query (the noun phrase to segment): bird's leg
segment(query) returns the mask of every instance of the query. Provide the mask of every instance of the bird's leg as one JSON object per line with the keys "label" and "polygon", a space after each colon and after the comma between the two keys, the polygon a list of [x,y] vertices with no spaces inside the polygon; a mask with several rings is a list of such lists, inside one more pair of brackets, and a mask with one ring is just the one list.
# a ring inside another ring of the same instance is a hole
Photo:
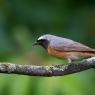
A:
{"label": "bird's leg", "polygon": [[67,63],[70,64],[71,64],[72,60],[69,58],[67,58]]}

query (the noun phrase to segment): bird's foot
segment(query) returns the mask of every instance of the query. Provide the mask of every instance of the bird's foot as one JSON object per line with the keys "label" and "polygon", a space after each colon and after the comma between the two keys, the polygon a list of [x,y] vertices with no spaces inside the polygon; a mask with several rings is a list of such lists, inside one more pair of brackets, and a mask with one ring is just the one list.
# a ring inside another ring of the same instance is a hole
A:
{"label": "bird's foot", "polygon": [[67,64],[70,65],[72,64],[72,60],[69,58],[67,58]]}

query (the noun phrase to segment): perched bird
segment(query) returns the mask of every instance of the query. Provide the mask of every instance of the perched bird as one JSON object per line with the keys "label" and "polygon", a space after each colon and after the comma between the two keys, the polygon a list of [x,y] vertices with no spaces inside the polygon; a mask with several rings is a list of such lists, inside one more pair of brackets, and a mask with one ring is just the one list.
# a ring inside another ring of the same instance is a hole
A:
{"label": "perched bird", "polygon": [[46,34],[41,36],[36,40],[38,41],[34,42],[34,45],[40,45],[47,50],[48,54],[60,59],[67,59],[68,63],[71,63],[73,59],[74,60],[82,58],[86,58],[90,57],[95,56],[95,49],[93,49],[87,46],[75,41],[69,39],[56,36],[48,34]]}

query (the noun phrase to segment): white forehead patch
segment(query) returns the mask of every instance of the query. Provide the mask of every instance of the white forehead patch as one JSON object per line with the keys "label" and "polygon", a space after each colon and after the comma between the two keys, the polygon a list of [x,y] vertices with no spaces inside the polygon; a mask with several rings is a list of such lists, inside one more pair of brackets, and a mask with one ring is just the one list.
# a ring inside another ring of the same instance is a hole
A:
{"label": "white forehead patch", "polygon": [[37,39],[40,40],[44,38],[43,36],[42,36]]}
{"label": "white forehead patch", "polygon": [[52,36],[50,34],[46,34],[41,36],[38,38],[38,40],[51,38]]}

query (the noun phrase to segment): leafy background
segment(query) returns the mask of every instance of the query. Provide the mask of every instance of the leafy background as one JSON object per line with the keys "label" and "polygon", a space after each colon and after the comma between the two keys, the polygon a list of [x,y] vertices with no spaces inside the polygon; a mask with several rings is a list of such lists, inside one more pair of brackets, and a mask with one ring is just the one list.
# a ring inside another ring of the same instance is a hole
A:
{"label": "leafy background", "polygon": [[[52,57],[47,54],[45,50],[40,47],[41,46],[32,47],[32,43],[41,35],[48,33],[48,34],[52,34],[72,39],[83,43],[93,48],[95,47],[95,4],[94,0],[86,0],[88,1],[82,0],[78,1],[74,0],[0,0],[0,61],[3,62],[12,62],[16,64],[25,64],[44,65],[57,64],[61,64],[64,62],[61,60],[59,60]],[[63,77],[54,77],[50,78],[44,77],[35,77],[15,75],[0,74],[0,95],[95,95],[95,72],[93,69],[89,70],[74,74],[65,76]]]}

